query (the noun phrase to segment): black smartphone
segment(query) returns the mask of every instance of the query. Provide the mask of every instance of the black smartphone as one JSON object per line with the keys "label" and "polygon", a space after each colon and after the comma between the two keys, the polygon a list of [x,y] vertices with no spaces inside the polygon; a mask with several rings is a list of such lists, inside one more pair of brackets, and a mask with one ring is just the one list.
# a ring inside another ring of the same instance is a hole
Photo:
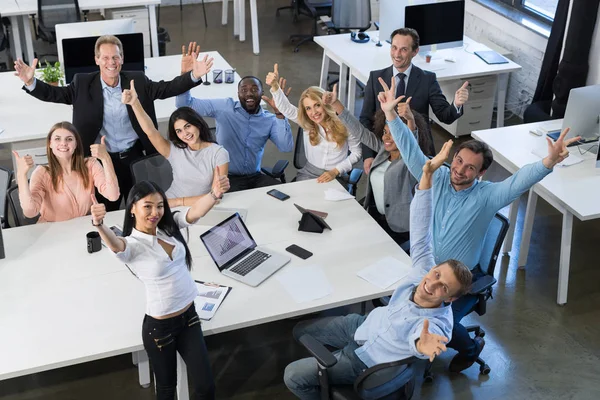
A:
{"label": "black smartphone", "polygon": [[290,198],[290,196],[286,194],[275,189],[274,189],[267,191],[267,194],[277,199],[282,201],[286,200]]}
{"label": "black smartphone", "polygon": [[313,253],[306,250],[294,244],[286,248],[286,252],[287,251],[303,259],[307,259],[313,255]]}

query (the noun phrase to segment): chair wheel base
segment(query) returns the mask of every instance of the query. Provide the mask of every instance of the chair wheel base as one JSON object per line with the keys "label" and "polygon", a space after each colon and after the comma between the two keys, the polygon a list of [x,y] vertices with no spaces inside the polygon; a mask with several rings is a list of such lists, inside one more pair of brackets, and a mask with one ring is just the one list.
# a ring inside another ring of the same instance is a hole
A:
{"label": "chair wheel base", "polygon": [[491,371],[491,368],[486,364],[480,366],[480,374],[484,375],[488,375]]}
{"label": "chair wheel base", "polygon": [[426,372],[424,375],[424,383],[432,383],[433,381],[433,374],[430,372]]}

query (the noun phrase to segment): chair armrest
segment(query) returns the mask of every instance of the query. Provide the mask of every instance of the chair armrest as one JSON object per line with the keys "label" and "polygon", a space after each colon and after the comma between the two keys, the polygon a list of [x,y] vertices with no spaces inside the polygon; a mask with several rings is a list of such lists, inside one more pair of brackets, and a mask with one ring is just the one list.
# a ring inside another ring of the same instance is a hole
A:
{"label": "chair armrest", "polygon": [[[398,389],[405,385],[414,378],[414,371],[410,366],[420,360],[416,357],[412,356],[405,359],[376,365],[362,372],[355,381],[354,386],[355,392],[363,398],[380,398],[386,395],[393,393]],[[405,368],[397,368],[404,365],[408,366]]]}
{"label": "chair armrest", "polygon": [[472,284],[470,291],[470,294],[474,295],[481,294],[493,286],[497,281],[494,277],[489,275],[485,275]]}
{"label": "chair armrest", "polygon": [[319,364],[326,368],[330,368],[337,363],[337,360],[333,354],[321,343],[311,336],[305,333],[299,340],[301,344],[305,347],[312,356],[316,358]]}
{"label": "chair armrest", "polygon": [[285,160],[278,160],[272,168],[264,167],[261,168],[261,171],[267,175],[272,177],[274,178],[278,178],[282,175],[289,164],[289,161]]}
{"label": "chair armrest", "polygon": [[363,170],[361,169],[355,168],[354,170],[353,168],[349,175],[348,183],[352,185],[356,185],[360,179],[363,173]]}

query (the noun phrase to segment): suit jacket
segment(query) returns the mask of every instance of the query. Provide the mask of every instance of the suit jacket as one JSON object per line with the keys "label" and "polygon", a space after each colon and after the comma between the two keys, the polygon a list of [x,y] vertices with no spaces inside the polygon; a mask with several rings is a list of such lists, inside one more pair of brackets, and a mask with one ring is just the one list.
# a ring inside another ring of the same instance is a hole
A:
{"label": "suit jacket", "polygon": [[[35,97],[43,101],[73,105],[73,114],[72,121],[81,136],[85,156],[90,154],[90,145],[94,143],[103,125],[103,111],[104,101],[99,71],[97,72],[76,74],[72,82],[64,87],[56,87],[37,80],[35,89],[30,92],[23,86],[23,90]],[[181,75],[170,81],[153,82],[143,72],[121,71],[120,76],[122,90],[129,89],[131,80],[134,80],[137,93],[142,106],[157,127],[154,100],[167,98],[179,95],[191,89],[201,82],[194,83],[189,73]],[[127,105],[128,115],[133,127],[147,155],[157,152],[140,126],[131,106]]]}

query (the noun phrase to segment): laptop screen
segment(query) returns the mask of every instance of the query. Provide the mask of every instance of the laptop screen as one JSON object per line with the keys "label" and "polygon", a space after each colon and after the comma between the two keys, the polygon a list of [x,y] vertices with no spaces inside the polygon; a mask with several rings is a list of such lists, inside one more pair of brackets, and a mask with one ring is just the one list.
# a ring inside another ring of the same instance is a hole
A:
{"label": "laptop screen", "polygon": [[238,213],[236,213],[204,233],[200,237],[208,251],[220,270],[228,266],[227,264],[244,252],[255,248],[256,244],[246,227]]}

